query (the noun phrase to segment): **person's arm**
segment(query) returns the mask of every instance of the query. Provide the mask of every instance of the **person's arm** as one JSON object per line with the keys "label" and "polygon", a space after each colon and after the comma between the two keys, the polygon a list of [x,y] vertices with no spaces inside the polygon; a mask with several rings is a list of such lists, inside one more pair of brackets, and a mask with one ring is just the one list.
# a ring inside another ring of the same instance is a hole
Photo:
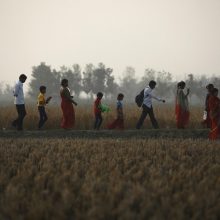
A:
{"label": "person's arm", "polygon": [[18,82],[15,86],[14,92],[14,96],[17,97],[20,89],[20,86]]}
{"label": "person's arm", "polygon": [[102,108],[101,101],[97,99],[95,102],[95,106],[97,110],[98,108],[101,112],[102,110]]}
{"label": "person's arm", "polygon": [[209,108],[208,103],[209,94],[206,95],[205,104],[205,111],[208,111]]}
{"label": "person's arm", "polygon": [[65,89],[64,88],[62,92],[64,96],[68,101],[69,101],[75,105],[77,105],[77,103],[73,100],[71,95],[70,94],[69,90],[66,88]]}
{"label": "person's arm", "polygon": [[52,98],[51,96],[46,99],[46,104],[48,104]]}
{"label": "person's arm", "polygon": [[188,87],[187,90],[187,94],[186,92],[185,97],[189,97],[188,96],[190,92],[190,89]]}
{"label": "person's arm", "polygon": [[153,98],[158,101],[165,102],[165,100],[156,96],[155,96],[152,94],[150,94],[151,98]]}

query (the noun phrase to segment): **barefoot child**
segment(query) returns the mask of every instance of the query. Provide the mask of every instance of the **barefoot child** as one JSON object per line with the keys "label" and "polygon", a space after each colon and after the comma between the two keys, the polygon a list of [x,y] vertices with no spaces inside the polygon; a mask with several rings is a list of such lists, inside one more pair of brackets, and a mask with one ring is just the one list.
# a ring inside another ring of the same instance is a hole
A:
{"label": "barefoot child", "polygon": [[46,88],[45,86],[40,86],[39,91],[40,89],[40,92],[38,96],[38,100],[37,102],[38,108],[40,119],[38,125],[38,129],[41,129],[44,124],[47,120],[48,119],[45,109],[45,105],[48,104],[52,97],[48,97],[47,99],[45,98]]}
{"label": "barefoot child", "polygon": [[94,103],[94,111],[95,119],[94,128],[95,130],[99,130],[100,126],[101,126],[103,118],[102,120],[101,100],[103,96],[103,93],[99,92],[97,94],[97,97]]}
{"label": "barefoot child", "polygon": [[123,109],[123,103],[122,103],[124,96],[121,92],[119,95],[118,93],[116,108],[117,114],[117,118],[107,127],[110,129],[116,129],[114,128],[124,129],[124,124]]}

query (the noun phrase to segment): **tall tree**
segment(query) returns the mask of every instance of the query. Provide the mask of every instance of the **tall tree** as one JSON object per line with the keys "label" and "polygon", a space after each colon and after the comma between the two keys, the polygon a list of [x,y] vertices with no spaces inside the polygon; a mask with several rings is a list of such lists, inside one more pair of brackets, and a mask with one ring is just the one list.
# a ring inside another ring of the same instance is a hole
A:
{"label": "tall tree", "polygon": [[92,88],[92,92],[95,94],[100,91],[100,92],[104,92],[105,90],[106,74],[105,65],[103,63],[99,63],[97,67],[93,70],[92,81],[93,86]]}
{"label": "tall tree", "polygon": [[123,74],[123,78],[122,78],[120,83],[121,91],[125,94],[126,100],[133,102],[134,101],[134,97],[140,92],[139,90],[137,81],[135,77],[135,69],[133,67],[127,66]]}
{"label": "tall tree", "polygon": [[148,85],[151,80],[155,80],[156,78],[156,71],[153,69],[148,68],[146,69],[145,69],[143,77],[142,76],[141,80],[139,84],[139,87],[143,89],[144,88],[147,86],[148,86]]}
{"label": "tall tree", "polygon": [[115,81],[115,79],[112,73],[113,73],[113,69],[109,68],[107,68],[106,71],[106,94],[110,99],[114,94],[115,96],[117,92],[119,87]]}
{"label": "tall tree", "polygon": [[157,76],[156,80],[157,84],[156,90],[156,94],[158,94],[158,96],[163,97],[170,98],[172,91],[172,77],[171,73],[163,71],[159,71],[158,73],[157,71]]}
{"label": "tall tree", "polygon": [[60,77],[58,72],[54,70],[55,71],[51,71],[51,67],[42,62],[40,65],[36,66],[33,67],[32,73],[32,77],[31,81],[29,85],[29,92],[28,92],[31,97],[37,97],[37,96],[39,92],[39,88],[41,85],[45,85],[47,88],[47,94],[52,96],[55,97],[53,98],[58,97],[60,84]]}
{"label": "tall tree", "polygon": [[82,85],[83,91],[88,95],[89,93],[92,97],[93,84],[92,79],[94,67],[93,64],[87,64],[85,68],[85,71],[83,73]]}

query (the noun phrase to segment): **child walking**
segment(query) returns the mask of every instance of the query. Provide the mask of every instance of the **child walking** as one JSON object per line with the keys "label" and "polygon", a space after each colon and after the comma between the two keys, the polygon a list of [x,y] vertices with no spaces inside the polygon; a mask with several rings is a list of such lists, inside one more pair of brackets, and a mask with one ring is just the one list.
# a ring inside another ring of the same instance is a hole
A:
{"label": "child walking", "polygon": [[40,130],[43,126],[47,120],[48,119],[45,109],[45,105],[48,104],[52,97],[48,97],[46,100],[45,96],[46,92],[46,87],[44,86],[40,86],[39,91],[40,89],[40,92],[38,96],[38,100],[37,103],[40,119],[38,125],[38,129]]}
{"label": "child walking", "polygon": [[99,129],[101,125],[103,120],[102,117],[101,102],[102,96],[103,98],[103,93],[99,92],[97,93],[97,97],[94,103],[94,111],[95,119],[94,128],[95,130],[99,130]]}
{"label": "child walking", "polygon": [[122,93],[119,93],[117,99],[116,109],[117,113],[117,117],[108,127],[109,129],[113,129],[118,128],[122,130],[123,128],[124,130],[124,124],[123,109],[123,103],[122,103],[124,96]]}

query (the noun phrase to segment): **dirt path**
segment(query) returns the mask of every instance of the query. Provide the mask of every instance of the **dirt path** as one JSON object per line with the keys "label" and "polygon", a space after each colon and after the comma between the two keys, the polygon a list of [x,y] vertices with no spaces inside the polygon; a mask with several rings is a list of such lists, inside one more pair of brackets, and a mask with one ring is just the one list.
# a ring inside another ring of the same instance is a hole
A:
{"label": "dirt path", "polygon": [[156,130],[152,129],[145,130],[134,130],[116,131],[102,130],[98,131],[88,130],[71,130],[67,131],[63,130],[54,130],[34,131],[28,130],[20,132],[16,131],[8,130],[4,131],[0,131],[0,138],[88,138],[92,139],[101,138],[126,138],[124,139],[133,138],[180,138],[207,139],[209,130],[205,129],[188,129],[184,130],[170,129],[160,129]]}

